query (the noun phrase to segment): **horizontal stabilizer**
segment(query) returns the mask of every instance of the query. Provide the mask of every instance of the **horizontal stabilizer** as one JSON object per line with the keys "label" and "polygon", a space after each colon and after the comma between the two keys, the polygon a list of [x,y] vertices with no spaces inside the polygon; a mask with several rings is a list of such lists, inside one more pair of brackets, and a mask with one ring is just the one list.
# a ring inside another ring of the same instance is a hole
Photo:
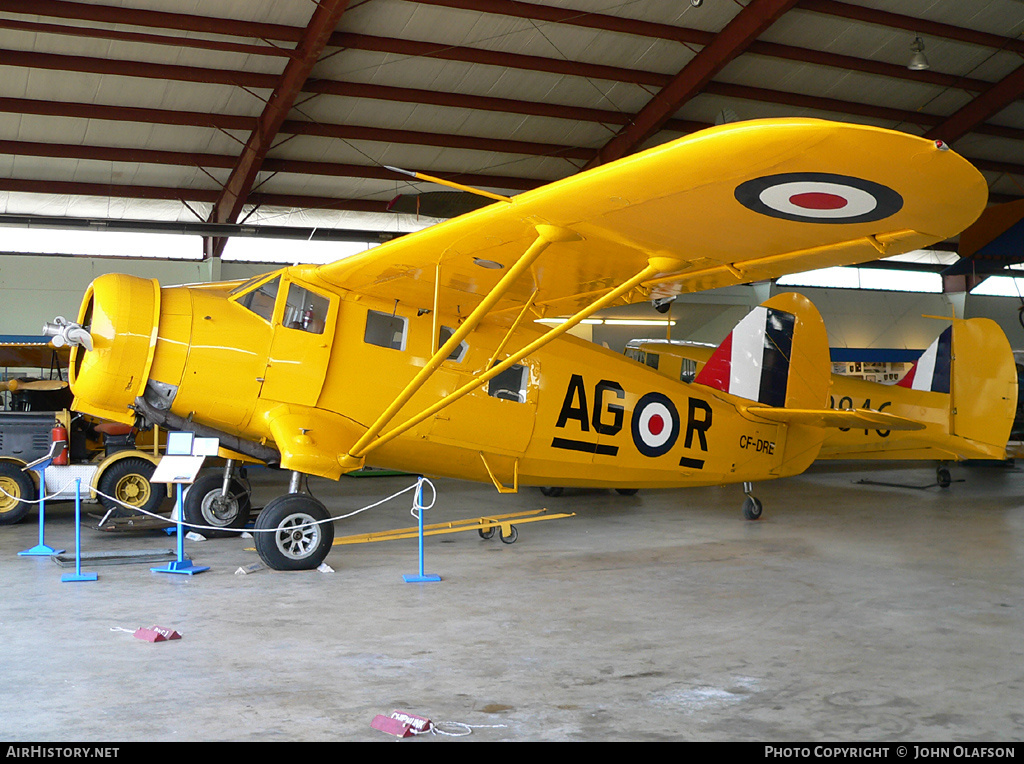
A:
{"label": "horizontal stabilizer", "polygon": [[844,410],[822,409],[790,409],[752,406],[745,409],[749,414],[774,422],[832,428],[849,429],[859,428],[864,429],[897,430],[913,431],[925,429],[925,424],[899,416],[867,409],[850,409]]}

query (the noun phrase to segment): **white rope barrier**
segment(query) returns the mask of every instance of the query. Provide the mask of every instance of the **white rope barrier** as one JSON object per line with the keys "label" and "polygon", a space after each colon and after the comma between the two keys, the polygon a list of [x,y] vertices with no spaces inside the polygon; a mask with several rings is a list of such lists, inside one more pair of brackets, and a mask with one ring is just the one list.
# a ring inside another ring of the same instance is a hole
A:
{"label": "white rope barrier", "polygon": [[[436,501],[436,489],[429,479],[420,477],[415,483],[380,500],[348,513],[317,521],[302,524],[289,528],[295,530],[339,520],[347,519],[384,504],[411,490],[417,489],[422,485],[429,486],[431,493],[430,504],[420,505],[418,490],[410,513],[418,518],[418,511],[431,509]],[[183,525],[187,526],[189,530],[207,530],[233,532],[237,533],[276,532],[277,528],[267,529],[238,529],[219,526],[199,525],[195,523],[182,521]],[[135,513],[170,522],[166,517],[123,502],[94,488],[95,494],[111,501]],[[9,498],[31,504],[40,504],[47,499],[52,500],[58,496],[78,478],[69,481],[53,494],[34,500],[11,495],[0,486],[0,492]],[[109,509],[98,524],[102,525],[107,520],[114,509]]]}

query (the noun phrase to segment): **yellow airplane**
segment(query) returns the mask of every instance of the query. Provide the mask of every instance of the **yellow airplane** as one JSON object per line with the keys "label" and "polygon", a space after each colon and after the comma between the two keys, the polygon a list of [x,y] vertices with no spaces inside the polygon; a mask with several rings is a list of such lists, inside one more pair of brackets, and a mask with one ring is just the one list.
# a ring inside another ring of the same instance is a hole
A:
{"label": "yellow airplane", "polygon": [[[289,492],[269,502],[256,519],[256,547],[268,566],[285,569],[315,568],[329,551],[334,532],[325,506],[303,491],[304,476],[337,477],[366,465],[494,483],[500,492],[526,485],[602,486],[625,489],[735,483],[749,483],[798,473],[814,460],[829,427],[920,428],[921,424],[885,412],[828,410],[828,340],[819,314],[806,300],[780,295],[752,312],[731,335],[733,346],[750,350],[749,358],[729,360],[739,381],[708,379],[685,385],[565,333],[603,307],[776,277],[794,271],[873,260],[945,240],[970,224],[986,206],[987,188],[981,173],[942,143],[884,129],[805,119],[779,119],[718,126],[508,199],[494,193],[488,206],[331,264],[288,267],[245,282],[161,288],[156,281],[115,274],[100,276],[87,290],[76,323],[58,319],[49,329],[56,342],[74,345],[70,373],[76,409],[115,421],[148,423],[219,438],[227,462],[222,491],[228,496],[238,458],[262,461],[291,472]],[[545,331],[533,319],[568,315],[568,320]],[[228,528],[245,521],[227,511],[214,514]]]}
{"label": "yellow airplane", "polygon": [[[921,355],[908,372],[895,384],[884,384],[841,375],[832,375],[828,403],[829,409],[872,409],[921,423],[921,429],[892,431],[882,427],[847,427],[830,429],[821,446],[818,459],[915,460],[961,461],[973,459],[1000,460],[1007,458],[1007,447],[1016,412],[1018,391],[1016,364],[1010,344],[999,326],[987,318],[948,319],[951,323]],[[648,339],[631,341],[625,351],[626,356],[671,378],[689,381],[699,378],[714,349],[702,344]],[[938,485],[945,487],[951,482],[948,467],[937,467]]]}

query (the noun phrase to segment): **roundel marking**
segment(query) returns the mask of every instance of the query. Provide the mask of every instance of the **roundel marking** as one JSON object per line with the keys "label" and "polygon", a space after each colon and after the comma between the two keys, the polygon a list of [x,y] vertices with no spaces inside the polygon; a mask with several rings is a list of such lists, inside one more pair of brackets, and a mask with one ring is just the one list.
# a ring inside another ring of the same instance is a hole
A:
{"label": "roundel marking", "polygon": [[637,449],[644,455],[650,457],[661,456],[671,450],[677,440],[680,428],[680,421],[678,413],[672,401],[663,394],[652,392],[641,397],[634,409],[631,422],[631,433]]}
{"label": "roundel marking", "polygon": [[837,224],[861,223],[881,220],[898,212],[903,207],[903,198],[894,190],[878,183],[850,176],[825,173],[785,173],[748,180],[735,189],[735,198],[747,208],[767,216],[798,222]]}

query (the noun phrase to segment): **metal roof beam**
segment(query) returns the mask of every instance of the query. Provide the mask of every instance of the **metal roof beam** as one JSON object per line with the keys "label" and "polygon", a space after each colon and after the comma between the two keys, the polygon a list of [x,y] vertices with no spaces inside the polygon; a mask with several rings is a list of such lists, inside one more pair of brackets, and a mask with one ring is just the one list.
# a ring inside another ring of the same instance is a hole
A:
{"label": "metal roof beam", "polygon": [[914,17],[833,0],[799,0],[798,9],[893,28],[902,29],[908,32],[973,44],[989,48],[1002,49],[1024,54],[1024,40],[1017,39],[937,22],[926,18]]}
{"label": "metal roof beam", "polygon": [[[415,3],[461,9],[600,30],[677,42],[684,45],[706,46],[714,40],[716,34],[703,30],[601,14],[521,2],[517,0],[407,0]],[[961,78],[935,71],[911,71],[902,65],[771,42],[755,40],[747,48],[748,53],[789,60],[950,87],[960,87],[978,92],[987,86],[981,81]]]}
{"label": "metal roof beam", "polygon": [[1024,95],[1024,66],[1018,68],[927,133],[926,137],[940,139],[950,143],[957,140],[964,135],[974,130],[985,121]]}
{"label": "metal roof beam", "polygon": [[0,66],[8,66],[35,69],[70,71],[104,75],[133,77],[225,85],[257,90],[273,90],[279,79],[276,75],[241,71],[127,60],[115,60],[84,56],[23,51],[0,50]]}
{"label": "metal roof beam", "polygon": [[701,50],[672,81],[651,99],[638,114],[635,120],[604,146],[588,167],[615,160],[637,150],[643,142],[655,134],[680,107],[697,94],[724,66],[746,50],[751,43],[794,5],[797,0],[752,0],[725,27],[715,38],[713,42]]}
{"label": "metal roof beam", "polygon": [[[209,223],[235,223],[255,181],[264,159],[302,88],[348,5],[348,0],[321,0],[314,10],[303,36],[296,49],[296,56],[289,60],[258,121],[257,127],[251,134],[210,216]],[[210,254],[218,254],[223,247],[223,240],[213,240]]]}
{"label": "metal roof beam", "polygon": [[[0,178],[0,191],[7,192],[34,193],[53,195],[88,196],[136,199],[149,199],[213,204],[220,194],[216,189],[196,189],[67,181]],[[293,209],[326,209],[381,213],[387,212],[387,201],[357,199],[347,199],[289,194],[273,194],[253,193],[249,200],[255,204]]]}
{"label": "metal roof beam", "polygon": [[282,41],[298,43],[303,37],[303,28],[263,22],[254,22],[161,11],[58,0],[0,0],[0,11],[17,14],[55,18],[93,21],[111,25],[169,29],[229,36]]}
{"label": "metal roof beam", "polygon": [[[161,150],[4,140],[0,140],[0,154],[74,160],[143,163],[169,166],[232,169],[237,161],[235,156]],[[395,172],[379,166],[286,159],[265,158],[263,166],[268,172],[392,181],[396,180]],[[540,179],[470,173],[435,173],[440,177],[475,186],[515,190],[528,190],[548,181]]]}
{"label": "metal roof beam", "polygon": [[265,44],[244,43],[184,36],[133,32],[105,27],[99,28],[25,21],[0,17],[0,29],[5,29],[29,32],[35,34],[47,34],[110,40],[125,42],[169,46],[177,48],[189,48],[250,55],[259,55],[277,57],[289,57],[293,55],[292,51],[288,48]]}
{"label": "metal roof beam", "polygon": [[[278,80],[274,75],[248,72],[136,61],[112,61],[84,56],[0,50],[0,65],[193,82],[229,85],[249,89],[272,90]],[[633,115],[606,110],[553,104],[531,103],[520,100],[427,91],[417,89],[324,80],[309,80],[301,87],[304,92],[420,103],[567,118],[622,125],[628,123]],[[479,62],[506,66],[513,63],[523,68],[588,77],[623,76],[625,82],[641,85],[666,86],[671,80],[670,75],[604,67],[595,70],[592,65],[532,57],[514,60],[507,56],[495,58],[490,51],[487,60]],[[934,83],[981,92],[991,87],[992,83],[958,78],[951,75],[938,75],[943,81]],[[430,51],[438,51],[437,46],[407,45],[407,41],[390,41],[388,49],[406,55],[431,55]],[[442,55],[453,60],[471,61],[482,52],[464,48],[445,48]],[[384,48],[374,42],[381,39],[356,35],[356,43],[375,50]]]}

